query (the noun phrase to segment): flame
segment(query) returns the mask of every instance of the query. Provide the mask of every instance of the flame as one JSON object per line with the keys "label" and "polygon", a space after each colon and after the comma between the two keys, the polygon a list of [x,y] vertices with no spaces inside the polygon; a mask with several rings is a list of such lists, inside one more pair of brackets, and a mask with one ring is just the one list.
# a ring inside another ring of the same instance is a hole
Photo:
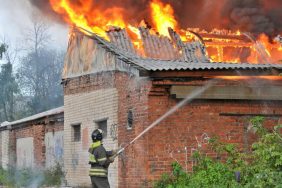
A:
{"label": "flame", "polygon": [[[260,63],[269,62],[261,59],[261,51],[264,55],[263,59],[269,59],[273,62],[281,63],[282,57],[282,48],[280,36],[278,37],[276,42],[270,42],[269,37],[263,34],[259,36],[257,42],[252,41],[244,36],[244,34],[240,30],[234,31],[214,28],[211,32],[198,28],[193,28],[181,29],[174,15],[174,9],[170,4],[161,2],[163,0],[151,0],[148,9],[150,11],[151,23],[156,30],[150,29],[150,34],[155,35],[157,31],[158,34],[171,38],[168,31],[169,27],[176,31],[180,36],[183,43],[190,42],[201,39],[203,41],[207,49],[207,53],[213,62],[225,62],[240,63],[238,62]],[[79,27],[97,34],[107,40],[109,39],[106,31],[112,26],[126,29],[137,52],[142,55],[144,50],[141,35],[139,29],[127,21],[125,14],[127,10],[119,7],[113,7],[104,9],[99,6],[99,1],[87,0],[49,0],[51,6],[55,12],[62,16],[64,20],[72,26]],[[143,21],[143,25],[138,26],[147,27],[147,24]],[[199,36],[195,36],[194,32],[199,34]],[[181,50],[178,54],[184,54]]]}
{"label": "flame", "polygon": [[108,28],[108,26],[118,26],[123,28],[125,27],[125,23],[122,16],[122,9],[118,8],[109,8],[101,12],[99,9],[95,9],[91,8],[96,5],[94,5],[92,0],[78,0],[79,5],[72,3],[71,0],[50,0],[50,4],[54,11],[63,16],[64,20],[70,24],[93,32],[107,39],[108,39],[106,32],[105,32]]}
{"label": "flame", "polygon": [[141,39],[141,35],[138,29],[138,28],[135,27],[131,25],[128,25],[127,28],[136,35],[137,39]]}
{"label": "flame", "polygon": [[[132,41],[134,46],[140,54],[144,54],[142,48],[142,38],[138,28],[135,27],[129,24],[127,27],[127,28],[129,35],[133,41]],[[133,37],[132,35],[133,33]]]}
{"label": "flame", "polygon": [[259,79],[270,80],[275,81],[280,80],[278,81],[282,80],[282,76],[216,76],[213,78],[228,80],[244,80],[255,79]]}
{"label": "flame", "polygon": [[177,27],[177,22],[174,16],[174,11],[171,5],[162,3],[160,0],[153,0],[150,5],[151,11],[152,20],[154,25],[157,30],[158,33],[165,36],[170,37],[168,30],[169,27],[175,30]]}
{"label": "flame", "polygon": [[272,49],[272,44],[270,44],[268,36],[264,34],[260,34],[258,40],[263,46],[266,53],[269,57],[271,57],[271,53],[270,52]]}

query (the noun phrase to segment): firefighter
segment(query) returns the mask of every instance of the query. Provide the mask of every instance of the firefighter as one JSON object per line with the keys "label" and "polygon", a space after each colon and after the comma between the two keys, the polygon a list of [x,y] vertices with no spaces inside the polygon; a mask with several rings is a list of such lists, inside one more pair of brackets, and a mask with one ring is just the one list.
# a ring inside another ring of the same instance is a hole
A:
{"label": "firefighter", "polygon": [[91,168],[89,172],[89,175],[91,179],[92,185],[93,188],[110,188],[110,187],[107,175],[108,175],[108,168],[110,164],[114,162],[115,155],[117,152],[116,150],[108,151],[106,151],[102,143],[103,135],[103,131],[99,129],[97,129],[93,131],[91,136],[92,138],[93,143],[91,145],[89,149],[89,163],[91,166]]}

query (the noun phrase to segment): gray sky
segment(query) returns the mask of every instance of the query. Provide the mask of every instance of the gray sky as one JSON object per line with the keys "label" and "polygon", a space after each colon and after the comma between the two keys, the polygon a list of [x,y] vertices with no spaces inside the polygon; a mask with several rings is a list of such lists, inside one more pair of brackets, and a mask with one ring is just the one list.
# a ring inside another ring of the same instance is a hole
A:
{"label": "gray sky", "polygon": [[[33,13],[37,10],[31,6],[28,0],[0,0],[0,41],[4,37],[9,40],[9,41],[13,46],[22,45],[24,44],[24,31],[30,27],[31,27],[31,18]],[[68,33],[68,29],[66,25],[58,24],[50,20],[51,26],[50,33],[52,38],[51,45],[56,47],[60,49],[66,49],[67,47]]]}

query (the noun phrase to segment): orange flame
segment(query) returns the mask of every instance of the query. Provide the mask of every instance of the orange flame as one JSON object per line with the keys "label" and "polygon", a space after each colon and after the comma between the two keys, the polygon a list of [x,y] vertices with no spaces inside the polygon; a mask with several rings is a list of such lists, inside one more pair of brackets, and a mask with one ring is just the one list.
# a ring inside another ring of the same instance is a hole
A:
{"label": "orange flame", "polygon": [[236,33],[236,35],[240,36],[241,34],[240,30],[237,30]]}
{"label": "orange flame", "polygon": [[[141,40],[142,38],[138,28],[135,27],[129,24],[127,27],[127,28],[129,32],[128,32],[131,38],[132,38],[132,42],[134,46],[138,51],[141,54],[143,54],[142,49],[142,40]],[[134,35],[133,37],[131,34],[131,33]]]}
{"label": "orange flame", "polygon": [[[213,62],[231,62],[235,63],[242,62],[259,63],[260,55],[254,44],[254,42],[244,38],[244,34],[240,30],[233,32],[229,30],[215,28],[210,32],[208,32],[199,28],[189,28],[185,30],[178,27],[178,23],[174,15],[173,7],[169,4],[162,3],[162,0],[151,0],[149,8],[152,23],[156,30],[150,30],[151,35],[157,32],[162,35],[170,38],[168,30],[169,27],[178,32],[183,43],[198,40],[200,38],[192,33],[198,33],[201,37],[207,48],[207,52]],[[97,34],[107,40],[109,40],[106,32],[110,26],[116,26],[122,28],[126,28],[133,43],[135,48],[142,54],[142,40],[138,28],[132,25],[127,22],[128,18],[124,16],[126,12],[125,8],[115,7],[102,9],[96,1],[90,0],[49,0],[50,4],[54,11],[61,15],[66,22],[70,24]],[[282,59],[282,47],[280,43],[271,43],[266,35],[262,34],[259,38],[260,45],[265,49],[266,56],[270,57],[276,62],[280,63]],[[241,54],[245,57],[241,60]]]}
{"label": "orange flame", "polygon": [[269,39],[267,35],[263,34],[261,34],[258,39],[258,41],[262,44],[265,49],[265,51],[269,57],[271,57],[271,53],[270,52],[272,49],[272,45],[269,41]]}
{"label": "orange flame", "polygon": [[135,27],[129,24],[127,27],[128,29],[136,35],[137,39],[141,39],[141,35],[138,29],[138,28]]}
{"label": "orange flame", "polygon": [[72,3],[71,0],[50,0],[50,3],[54,11],[58,13],[63,16],[64,20],[70,24],[93,32],[107,39],[106,31],[108,26],[118,26],[123,28],[125,27],[125,23],[122,16],[122,9],[118,8],[110,8],[103,11],[103,12],[98,9],[91,8],[96,5],[94,5],[92,0],[78,0],[79,5]]}
{"label": "orange flame", "polygon": [[213,78],[228,80],[244,80],[259,79],[270,80],[274,81],[278,81],[282,80],[282,76],[216,76]]}
{"label": "orange flame", "polygon": [[177,27],[177,22],[174,16],[174,11],[171,5],[162,3],[160,0],[153,0],[150,5],[151,11],[152,20],[155,27],[160,34],[165,36],[170,37],[168,30],[169,27],[175,30]]}

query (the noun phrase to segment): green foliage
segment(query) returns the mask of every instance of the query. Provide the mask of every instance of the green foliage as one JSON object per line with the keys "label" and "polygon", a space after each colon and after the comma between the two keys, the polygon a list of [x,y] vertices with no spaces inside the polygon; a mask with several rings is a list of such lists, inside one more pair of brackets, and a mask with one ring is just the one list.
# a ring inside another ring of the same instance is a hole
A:
{"label": "green foliage", "polygon": [[0,185],[8,185],[9,183],[8,179],[9,175],[7,170],[6,172],[1,166],[0,169]]}
{"label": "green foliage", "polygon": [[257,131],[260,135],[260,139],[252,145],[253,152],[248,156],[250,160],[248,165],[244,166],[244,170],[245,176],[243,176],[243,180],[247,187],[282,187],[282,139],[280,129],[282,127],[281,125],[275,126],[273,130],[269,131],[261,125],[263,120],[259,121],[253,121],[253,126]]}
{"label": "green foliage", "polygon": [[65,177],[65,173],[62,168],[60,164],[58,162],[55,166],[49,169],[44,171],[44,180],[42,184],[48,186],[60,186]]}
{"label": "green foliage", "polygon": [[234,176],[234,172],[231,171],[227,165],[218,161],[212,160],[213,159],[207,157],[203,157],[199,162],[197,166],[194,168],[194,172],[191,176],[189,184],[188,183],[189,187],[229,187],[234,184],[235,184]]}
{"label": "green foliage", "polygon": [[263,126],[264,117],[258,116],[256,117],[255,117],[250,120],[250,124],[252,125],[249,126],[249,130],[251,130],[255,133],[256,133],[260,136],[262,136],[267,133],[267,131]]}
{"label": "green foliage", "polygon": [[7,50],[8,46],[5,44],[1,44],[0,47],[0,59],[4,58],[3,57],[3,55]]}
{"label": "green foliage", "polygon": [[[252,188],[259,187],[282,188],[282,142],[281,131],[282,125],[275,126],[271,131],[263,127],[264,118],[260,117],[255,117],[250,120],[250,125],[249,130],[258,134],[258,141],[252,145],[252,151],[248,153],[243,153],[236,148],[234,144],[225,144],[220,142],[218,138],[210,138],[209,143],[210,149],[217,154],[216,158],[207,157],[204,151],[199,150],[193,154],[192,159],[197,164],[193,168],[193,172],[184,172],[178,163],[173,163],[172,167],[173,171],[170,175],[166,174],[158,181],[156,183],[154,187],[158,188],[207,187],[248,187]],[[240,182],[235,181],[235,172],[240,172]]]}
{"label": "green foliage", "polygon": [[0,122],[3,121],[12,121],[14,120],[14,116],[15,96],[19,92],[18,85],[16,81],[16,79],[13,73],[13,68],[12,64],[8,62],[9,63],[4,64],[1,66],[0,77]]}
{"label": "green foliage", "polygon": [[189,174],[185,173],[182,168],[179,164],[175,162],[172,165],[173,170],[171,175],[165,174],[162,177],[160,181],[156,182],[156,183],[154,186],[154,187],[159,188],[181,188],[186,186],[189,181]]}
{"label": "green foliage", "polygon": [[201,187],[205,188],[214,187],[238,187],[236,181],[235,183],[234,174],[228,167],[228,166],[220,162],[214,161],[207,157],[201,159],[199,164],[195,168],[193,173],[188,173],[184,172],[181,166],[177,163],[172,164],[173,171],[171,175],[165,174],[162,177],[154,186],[156,188],[188,188]]}
{"label": "green foliage", "polygon": [[36,170],[27,168],[23,169],[9,168],[6,170],[2,168],[0,168],[0,184],[1,186],[14,187],[35,187],[54,186],[59,187],[64,179],[65,178],[65,174],[62,169],[62,168],[58,163],[57,165],[49,169],[45,170]]}

